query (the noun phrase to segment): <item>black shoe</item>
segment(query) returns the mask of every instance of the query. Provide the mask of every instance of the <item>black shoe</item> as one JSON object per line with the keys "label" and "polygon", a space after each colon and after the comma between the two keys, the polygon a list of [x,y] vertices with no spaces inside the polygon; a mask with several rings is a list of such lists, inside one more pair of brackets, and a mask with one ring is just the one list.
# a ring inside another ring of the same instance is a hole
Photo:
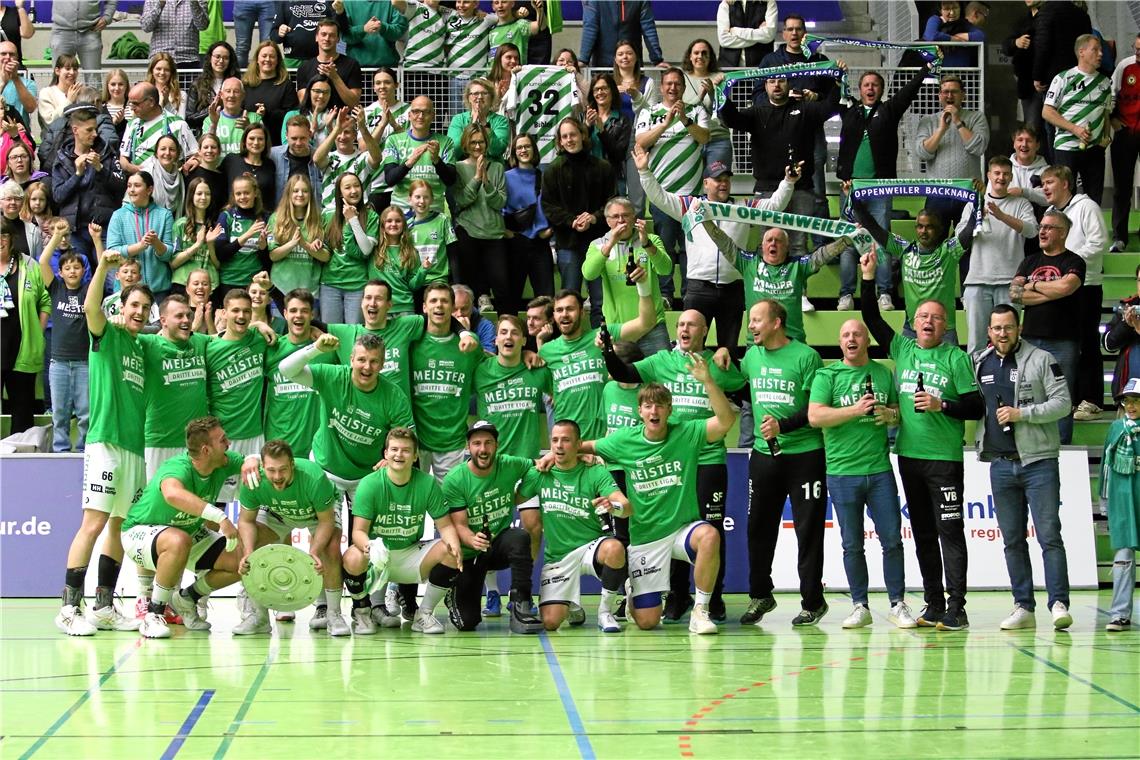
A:
{"label": "black shoe", "polygon": [[448,612],[449,619],[453,626],[458,630],[464,630],[464,623],[455,598],[455,588],[449,588],[446,593],[444,600],[445,606]]}
{"label": "black shoe", "polygon": [[760,599],[754,598],[750,599],[747,609],[740,619],[741,625],[754,625],[759,623],[767,613],[773,610],[777,605],[776,601],[771,597],[765,597]]}
{"label": "black shoe", "polygon": [[925,605],[917,617],[916,621],[919,627],[937,627],[945,614],[945,610],[932,608],[930,605]]}
{"label": "black shoe", "polygon": [[710,601],[708,610],[710,619],[717,623],[724,623],[727,619],[726,605],[721,597],[712,597]]}
{"label": "black shoe", "polygon": [[510,610],[509,628],[512,632],[522,634],[538,634],[544,629],[541,619],[529,611],[532,606],[530,598],[519,597],[513,590],[510,595],[512,603]]}
{"label": "black shoe", "polygon": [[414,596],[409,601],[401,591],[397,590],[396,598],[401,610],[401,616],[404,621],[410,622],[414,620],[418,607],[418,603]]}
{"label": "black shoe", "polygon": [[798,627],[816,625],[830,609],[825,601],[818,610],[802,610],[792,621],[792,625]]}
{"label": "black shoe", "polygon": [[686,592],[682,597],[682,595],[670,593],[664,608],[663,622],[667,624],[677,624],[682,622],[694,604],[694,598]]}
{"label": "black shoe", "polygon": [[951,605],[938,623],[936,627],[938,631],[957,631],[969,628],[969,621],[964,609],[957,609]]}
{"label": "black shoe", "polygon": [[627,622],[627,598],[622,596],[615,610],[614,615],[615,619],[621,622]]}

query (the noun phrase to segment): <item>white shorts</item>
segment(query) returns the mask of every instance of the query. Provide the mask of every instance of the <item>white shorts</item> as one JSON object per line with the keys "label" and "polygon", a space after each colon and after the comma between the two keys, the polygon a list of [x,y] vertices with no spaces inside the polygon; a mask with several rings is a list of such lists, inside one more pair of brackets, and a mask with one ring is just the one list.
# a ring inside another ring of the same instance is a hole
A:
{"label": "white shorts", "polygon": [[147,447],[144,451],[145,456],[146,474],[147,481],[153,479],[161,465],[170,459],[186,451],[185,447],[173,448]]}
{"label": "white shorts", "polygon": [[424,559],[434,546],[440,539],[422,540],[406,548],[390,551],[388,567],[390,582],[401,584],[419,584],[427,579],[420,576],[420,568]]}
{"label": "white shorts", "polygon": [[[168,526],[139,524],[122,533],[122,541],[126,557],[135,562],[139,567],[147,570],[156,571],[154,545],[159,535],[167,529],[181,530]],[[197,564],[204,554],[220,540],[224,542],[225,538],[218,533],[203,526],[191,536],[192,544],[184,569],[196,572]]]}
{"label": "white shorts", "polygon": [[[256,522],[269,528],[279,539],[284,540],[288,538],[294,529],[308,529],[312,535],[318,524],[316,516],[310,519],[300,520],[284,518],[261,507],[256,517]],[[342,531],[341,512],[336,504],[332,508],[335,528]]]}
{"label": "white shorts", "polygon": [[142,457],[113,444],[103,443],[92,443],[87,445],[84,455],[83,508],[109,514],[113,518],[125,518],[130,508],[138,499],[146,482],[144,461]]}
{"label": "white shorts", "polygon": [[574,550],[557,562],[544,564],[541,571],[540,590],[540,605],[551,603],[580,603],[580,579],[583,574],[600,579],[594,567],[595,556],[600,546],[608,537],[600,537],[587,544]]}
{"label": "white shorts", "polygon": [[467,450],[464,448],[449,452],[436,452],[420,449],[419,456],[422,470],[432,475],[440,484],[448,472],[461,464],[465,461]]}
{"label": "white shorts", "polygon": [[528,499],[517,505],[518,512],[534,509],[540,509],[540,503],[539,498],[537,495]]}
{"label": "white shorts", "polygon": [[695,561],[689,554],[686,547],[690,535],[698,526],[708,524],[703,521],[696,521],[683,526],[668,536],[649,543],[629,546],[627,550],[630,583],[634,597],[646,594],[663,592],[669,590],[669,577],[670,563],[672,559],[682,560],[691,564]]}
{"label": "white shorts", "polygon": [[[264,442],[264,435],[259,435],[253,438],[231,441],[230,449],[246,457],[251,456],[260,457]],[[217,502],[228,503],[236,499],[240,482],[240,474],[228,477],[220,490]]]}

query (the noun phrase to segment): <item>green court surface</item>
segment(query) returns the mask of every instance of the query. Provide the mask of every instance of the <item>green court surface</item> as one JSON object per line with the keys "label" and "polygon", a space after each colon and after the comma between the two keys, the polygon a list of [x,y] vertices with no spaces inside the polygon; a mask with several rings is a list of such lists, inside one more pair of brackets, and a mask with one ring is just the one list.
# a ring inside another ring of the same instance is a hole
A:
{"label": "green court surface", "polygon": [[839,624],[850,609],[846,595],[828,594],[831,611],[819,628],[793,629],[789,622],[798,608],[797,598],[784,594],[761,628],[736,625],[746,600],[729,598],[729,621],[718,636],[691,637],[684,625],[604,636],[592,627],[596,597],[587,597],[588,626],[535,636],[511,635],[505,618],[485,622],[478,633],[428,636],[383,629],[377,636],[338,640],[309,632],[304,611],[296,624],[276,624],[276,635],[236,639],[227,632],[238,620],[233,600],[214,600],[210,613],[216,632],[191,634],[176,626],[173,639],[141,641],[137,635],[101,633],[89,639],[67,639],[51,625],[57,602],[45,600],[0,601],[0,758],[290,758],[294,757],[725,758],[791,757],[1100,758],[1140,756],[1140,632],[1104,633],[1108,592],[1082,591],[1072,596],[1073,628],[1068,632],[1053,631],[1039,591],[1036,631],[1002,632],[997,626],[1012,606],[1008,593],[971,593],[968,605],[972,629],[955,633],[898,630],[886,621],[884,595],[872,593],[873,627],[847,632]]}

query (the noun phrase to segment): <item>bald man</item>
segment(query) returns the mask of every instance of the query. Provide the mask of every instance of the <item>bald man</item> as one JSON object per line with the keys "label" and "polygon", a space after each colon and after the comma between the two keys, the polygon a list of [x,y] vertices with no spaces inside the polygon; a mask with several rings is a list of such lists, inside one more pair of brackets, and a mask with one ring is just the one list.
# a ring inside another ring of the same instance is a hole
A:
{"label": "bald man", "polygon": [[216,135],[221,145],[222,156],[240,153],[243,132],[248,124],[261,122],[260,112],[248,112],[243,108],[244,88],[240,79],[232,77],[223,81],[218,96],[208,109],[208,117],[204,126],[204,132]]}
{"label": "bald man", "polygon": [[844,564],[854,608],[843,622],[843,628],[861,628],[872,622],[868,601],[868,573],[864,550],[864,506],[870,515],[882,546],[883,572],[890,603],[889,620],[902,629],[918,626],[905,601],[904,558],[901,537],[901,522],[896,483],[890,459],[887,427],[898,423],[898,394],[890,368],[869,358],[870,331],[860,320],[850,319],[840,327],[839,344],[843,359],[818,370],[813,379],[808,403],[808,424],[823,431],[828,492],[840,524]]}

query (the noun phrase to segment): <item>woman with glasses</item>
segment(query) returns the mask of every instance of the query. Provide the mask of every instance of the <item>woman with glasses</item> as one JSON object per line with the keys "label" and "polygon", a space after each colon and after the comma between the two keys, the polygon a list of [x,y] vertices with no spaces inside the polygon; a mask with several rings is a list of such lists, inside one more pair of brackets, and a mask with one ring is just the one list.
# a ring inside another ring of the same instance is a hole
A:
{"label": "woman with glasses", "polygon": [[[483,78],[475,78],[470,81],[465,89],[463,101],[468,109],[452,117],[448,129],[448,136],[456,146],[459,146],[467,126],[478,125],[486,130],[488,137],[486,155],[491,159],[501,163],[505,158],[509,144],[511,129],[510,121],[504,116],[495,112],[496,104],[495,89],[491,82]],[[456,160],[464,158],[465,154],[461,148],[457,151]]]}
{"label": "woman with glasses", "polygon": [[[287,112],[282,122],[285,126],[294,115],[304,115],[309,121],[312,135],[311,144],[314,148],[320,145],[331,131],[335,117],[335,112],[329,109],[333,90],[333,85],[327,76],[320,75],[311,79],[305,89],[305,94],[298,108]],[[286,144],[286,129],[284,125],[280,136],[281,144]]]}
{"label": "woman with glasses", "polygon": [[226,79],[240,77],[234,50],[226,41],[218,41],[211,45],[206,53],[203,70],[189,90],[185,120],[196,133],[201,131],[211,104],[217,100],[222,84]]}
{"label": "woman with glasses", "polygon": [[514,301],[509,293],[509,277],[507,267],[507,251],[504,239],[504,221],[502,212],[506,199],[505,171],[502,163],[491,160],[488,154],[488,131],[479,124],[470,124],[463,131],[460,147],[467,157],[456,163],[457,180],[455,185],[456,231],[458,239],[458,269],[452,272],[456,280],[469,285],[477,295],[480,311],[489,310],[492,292],[500,310],[505,312],[509,301]]}
{"label": "woman with glasses", "polygon": [[595,76],[589,88],[585,118],[594,155],[606,159],[614,168],[618,184],[618,194],[623,195],[627,192],[625,165],[633,130],[633,122],[620,111],[617,85],[610,73],[600,73]]}

